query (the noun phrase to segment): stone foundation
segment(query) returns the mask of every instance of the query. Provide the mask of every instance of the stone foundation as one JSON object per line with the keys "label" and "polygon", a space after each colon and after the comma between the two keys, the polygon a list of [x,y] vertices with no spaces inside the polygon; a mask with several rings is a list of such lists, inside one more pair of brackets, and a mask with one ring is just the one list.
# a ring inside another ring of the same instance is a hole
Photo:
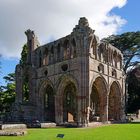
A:
{"label": "stone foundation", "polygon": [[26,129],[27,128],[26,124],[1,124],[0,126],[0,130],[14,129]]}
{"label": "stone foundation", "polygon": [[56,127],[56,123],[41,123],[41,128],[49,128]]}
{"label": "stone foundation", "polygon": [[0,130],[0,136],[23,136],[27,134],[27,131],[25,130]]}

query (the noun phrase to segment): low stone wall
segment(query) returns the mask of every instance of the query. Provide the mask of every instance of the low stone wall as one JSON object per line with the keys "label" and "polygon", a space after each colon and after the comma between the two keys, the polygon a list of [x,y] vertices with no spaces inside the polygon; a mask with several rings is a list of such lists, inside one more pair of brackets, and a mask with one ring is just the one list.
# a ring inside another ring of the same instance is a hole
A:
{"label": "low stone wall", "polygon": [[14,129],[26,129],[27,128],[26,124],[0,124],[0,130]]}
{"label": "low stone wall", "polygon": [[10,131],[6,130],[0,130],[0,136],[23,136],[27,134],[27,131],[25,130],[8,130]]}
{"label": "low stone wall", "polygon": [[33,123],[29,124],[25,125],[27,124],[0,124],[0,130],[6,130],[19,129],[33,128],[45,128],[56,127],[56,123],[46,123],[32,124]]}
{"label": "low stone wall", "polygon": [[41,123],[41,128],[45,128],[56,127],[56,123]]}

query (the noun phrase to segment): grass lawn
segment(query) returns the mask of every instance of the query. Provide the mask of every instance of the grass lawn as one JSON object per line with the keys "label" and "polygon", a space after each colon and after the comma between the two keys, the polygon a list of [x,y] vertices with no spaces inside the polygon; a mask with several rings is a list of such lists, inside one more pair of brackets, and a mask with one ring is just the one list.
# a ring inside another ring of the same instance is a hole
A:
{"label": "grass lawn", "polygon": [[[0,140],[62,140],[60,139],[65,140],[140,140],[140,124],[120,124],[118,125],[114,125],[104,126],[96,128],[58,128],[40,129],[28,129],[28,134],[25,136],[16,136],[18,137],[12,136],[7,137],[5,136],[0,136]],[[57,134],[63,134],[65,135],[64,138],[56,138]]]}

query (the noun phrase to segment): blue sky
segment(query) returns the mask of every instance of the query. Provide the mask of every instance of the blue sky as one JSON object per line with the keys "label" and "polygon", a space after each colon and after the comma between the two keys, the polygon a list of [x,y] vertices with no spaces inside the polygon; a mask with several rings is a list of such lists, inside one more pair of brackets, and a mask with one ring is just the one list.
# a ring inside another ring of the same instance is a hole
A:
{"label": "blue sky", "polygon": [[[36,16],[31,15],[26,13],[27,10],[20,11],[21,7],[19,6],[25,6],[28,0],[25,0],[21,3],[16,0],[12,3],[8,0],[6,2],[3,0],[0,3],[0,13],[4,13],[0,15],[1,19],[5,20],[5,23],[3,24],[0,23],[0,32],[3,33],[1,37],[0,42],[1,52],[3,56],[1,59],[1,66],[0,81],[0,85],[4,84],[2,77],[10,73],[15,71],[15,65],[19,63],[20,53],[23,45],[26,41],[26,38],[24,34],[24,31],[29,28],[35,29],[39,37],[41,44],[44,43],[51,38],[58,38],[70,33],[72,29],[77,23],[79,17],[84,16],[88,17],[91,26],[96,29],[96,33],[101,37],[105,37],[105,35],[116,34],[120,34],[124,32],[135,31],[140,31],[140,1],[138,0],[128,0],[126,4],[126,0],[106,0],[106,3],[103,3],[103,1],[96,2],[95,0],[88,0],[92,3],[86,1],[87,7],[85,7],[84,0],[81,0],[80,6],[77,0],[66,1],[67,3],[63,0],[62,0],[62,4],[55,4],[59,6],[53,7],[57,10],[55,11],[52,6],[53,11],[51,11],[51,6],[47,8],[43,7],[43,5],[39,5],[43,8],[38,9],[36,14],[32,7],[30,12],[34,12]],[[84,9],[88,9],[88,5],[90,8],[91,3],[96,6],[91,8],[95,9],[93,15],[89,9],[84,13]],[[54,0],[47,0],[50,5],[56,3]],[[109,22],[109,27],[101,24],[106,21]],[[47,17],[47,19],[43,22],[38,22],[44,18]],[[14,19],[9,19],[11,12]],[[46,16],[43,10],[48,9]],[[100,9],[105,9],[103,10],[98,10],[98,14],[96,13],[97,11],[96,7]],[[69,10],[66,6],[68,2],[70,8]],[[115,26],[114,20],[119,21]],[[75,4],[75,9],[72,9],[71,6],[74,7],[73,4]],[[11,3],[14,7],[11,10]],[[37,2],[35,7],[37,6],[39,6]],[[20,21],[21,15],[23,19]],[[62,32],[62,27],[65,29]],[[41,0],[45,3],[47,1]],[[10,5],[9,11],[7,10]],[[7,19],[4,17],[9,16]],[[4,6],[3,10],[1,6]],[[18,13],[16,10],[20,10]],[[57,17],[59,13],[59,19]],[[100,16],[103,19],[99,19]],[[58,21],[54,21],[55,18]],[[117,3],[112,3],[115,1]],[[14,11],[13,9],[16,9],[15,12]],[[78,13],[73,13],[73,11]],[[63,21],[64,17],[66,19]],[[25,24],[20,24],[22,22]],[[57,23],[57,28],[55,27]],[[50,18],[53,16],[53,19]],[[10,28],[9,25],[9,21],[10,23]],[[104,5],[104,7],[100,6]],[[51,15],[51,17],[48,16]],[[25,22],[24,20],[25,17]]]}
{"label": "blue sky", "polygon": [[122,15],[120,16],[127,20],[127,23],[122,27],[120,32],[119,33],[127,32],[132,31],[137,31],[139,30],[140,32],[140,19],[139,21],[140,17],[140,1],[138,0],[128,0],[127,4],[122,8],[121,9],[115,8],[112,10],[112,12],[118,15]]}

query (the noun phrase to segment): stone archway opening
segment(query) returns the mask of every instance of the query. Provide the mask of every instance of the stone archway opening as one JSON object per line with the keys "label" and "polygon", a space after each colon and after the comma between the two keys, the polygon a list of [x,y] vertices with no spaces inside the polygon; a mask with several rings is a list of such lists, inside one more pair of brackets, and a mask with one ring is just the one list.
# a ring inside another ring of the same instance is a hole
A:
{"label": "stone archway opening", "polygon": [[100,112],[100,101],[99,94],[95,86],[93,84],[92,91],[92,92],[90,96],[90,108],[91,108],[89,116],[89,120],[90,122],[99,120]]}
{"label": "stone archway opening", "polygon": [[120,121],[121,117],[121,96],[120,89],[117,83],[115,82],[113,82],[110,88],[109,99],[108,115],[108,120],[111,121]]}
{"label": "stone archway opening", "polygon": [[53,88],[49,85],[47,85],[44,92],[45,92],[44,95],[44,120],[50,122],[55,122],[55,101],[54,92]]}
{"label": "stone archway opening", "polygon": [[95,121],[103,122],[107,121],[107,87],[103,78],[99,77],[97,78],[96,79],[92,86],[92,91],[90,97],[90,107],[89,122],[94,122],[92,121],[97,122]]}
{"label": "stone archway opening", "polygon": [[63,96],[63,122],[76,122],[77,116],[77,109],[76,94],[76,88],[74,84],[73,83],[69,83],[65,86]]}

